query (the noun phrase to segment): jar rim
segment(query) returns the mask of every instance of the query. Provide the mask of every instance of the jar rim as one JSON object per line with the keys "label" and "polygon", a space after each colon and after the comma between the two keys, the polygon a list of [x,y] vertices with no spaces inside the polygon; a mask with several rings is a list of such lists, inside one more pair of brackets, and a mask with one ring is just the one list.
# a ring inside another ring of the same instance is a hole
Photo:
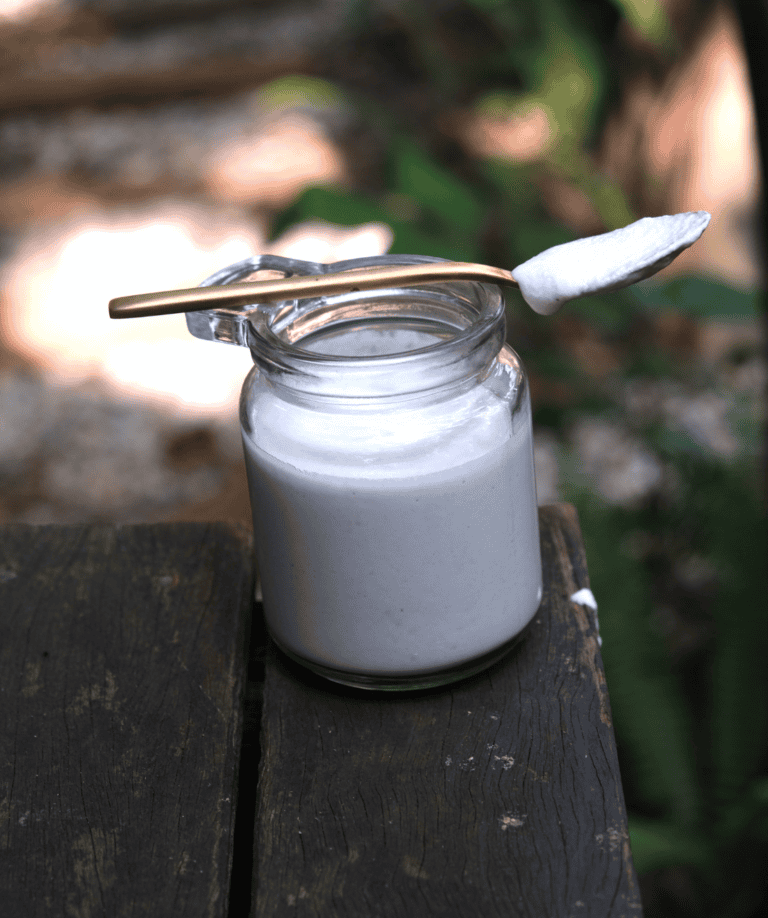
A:
{"label": "jar rim", "polygon": [[[497,285],[472,281],[449,281],[411,287],[388,288],[256,305],[245,311],[244,343],[250,348],[254,363],[276,384],[301,393],[345,398],[415,394],[486,373],[505,342],[505,305],[502,291]],[[332,328],[372,326],[375,322],[398,323],[420,323],[431,326],[436,340],[423,346],[389,353],[351,354],[318,353],[301,345]],[[381,265],[405,265],[445,261],[434,256],[386,255],[342,261],[325,265],[267,256],[247,260],[215,274],[204,283],[229,283],[264,269],[281,270],[287,274],[331,273]]]}

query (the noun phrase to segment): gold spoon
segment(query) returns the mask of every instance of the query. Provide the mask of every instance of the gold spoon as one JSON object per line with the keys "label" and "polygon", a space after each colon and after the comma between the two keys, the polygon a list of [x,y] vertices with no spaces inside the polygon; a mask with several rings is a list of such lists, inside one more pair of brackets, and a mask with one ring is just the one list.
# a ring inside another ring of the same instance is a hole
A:
{"label": "gold spoon", "polygon": [[240,308],[257,303],[451,280],[474,280],[519,287],[524,298],[535,311],[545,315],[553,314],[564,302],[583,296],[621,288],[653,275],[699,238],[710,222],[710,213],[700,211],[638,220],[620,229],[553,247],[514,268],[517,278],[510,271],[486,265],[455,262],[442,262],[403,266],[392,265],[358,268],[318,275],[304,275],[119,297],[109,301],[109,313],[112,318],[140,317],[205,310],[215,308]]}
{"label": "gold spoon", "polygon": [[240,282],[222,286],[198,287],[171,291],[123,296],[112,299],[109,304],[109,315],[113,318],[143,317],[220,308],[240,308],[255,303],[346,293],[383,288],[440,281],[461,280],[489,281],[498,284],[518,286],[510,271],[486,265],[454,262],[442,262],[405,266],[380,266],[319,275],[303,275],[256,281]]}

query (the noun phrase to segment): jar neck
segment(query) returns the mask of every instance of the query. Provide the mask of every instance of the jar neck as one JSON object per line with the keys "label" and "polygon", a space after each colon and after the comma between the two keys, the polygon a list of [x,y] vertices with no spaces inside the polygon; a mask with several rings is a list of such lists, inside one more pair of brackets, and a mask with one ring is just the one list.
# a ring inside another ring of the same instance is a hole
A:
{"label": "jar neck", "polygon": [[414,287],[359,292],[258,307],[249,314],[248,344],[257,367],[275,387],[282,388],[289,397],[346,400],[393,398],[415,398],[434,391],[452,389],[486,377],[505,341],[504,299],[498,286],[471,282],[452,282]]}

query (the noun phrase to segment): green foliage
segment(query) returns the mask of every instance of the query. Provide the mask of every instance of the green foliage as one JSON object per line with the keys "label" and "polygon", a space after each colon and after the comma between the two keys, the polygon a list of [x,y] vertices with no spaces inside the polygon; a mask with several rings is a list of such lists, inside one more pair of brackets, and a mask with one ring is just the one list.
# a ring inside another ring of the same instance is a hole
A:
{"label": "green foliage", "polygon": [[677,311],[698,319],[755,319],[759,314],[759,294],[755,292],[744,292],[710,279],[695,277],[683,277],[666,283],[650,282],[640,284],[633,288],[635,295],[651,312],[661,307],[674,307]]}
{"label": "green foliage", "polygon": [[635,867],[640,875],[653,871],[683,864],[704,871],[713,867],[713,855],[711,847],[705,838],[681,828],[676,823],[666,823],[660,820],[648,819],[632,814],[629,821],[630,840]]}
{"label": "green foliage", "polygon": [[707,545],[720,573],[720,587],[712,609],[717,635],[712,657],[711,747],[712,789],[717,804],[729,803],[743,792],[764,762],[768,728],[768,618],[766,614],[768,541],[765,530],[765,521],[753,489],[745,479],[728,468],[716,467],[705,470],[704,476],[692,474],[688,480],[698,493],[702,527],[708,535]]}
{"label": "green foliage", "polygon": [[343,97],[337,87],[327,81],[304,75],[288,75],[273,81],[262,88],[259,92],[259,103],[267,109],[276,109],[303,106],[321,109],[335,107],[341,103]]}
{"label": "green foliage", "polygon": [[[684,865],[696,874],[709,915],[750,915],[761,895],[768,852],[768,779],[764,775],[768,742],[768,617],[765,610],[768,593],[768,536],[765,518],[750,475],[738,462],[727,464],[713,458],[686,434],[665,427],[647,431],[647,443],[677,471],[680,490],[675,501],[658,503],[634,511],[609,508],[586,491],[573,491],[583,526],[593,588],[601,603],[602,650],[619,741],[626,757],[625,777],[632,788],[630,826],[633,855],[639,873]],[[654,594],[649,567],[632,560],[626,534],[639,531],[673,534],[685,548],[709,560],[719,579],[709,608],[715,631],[706,658],[706,684],[698,684],[701,731],[693,730],[693,704],[681,685],[654,625]],[[743,865],[736,876],[724,866],[734,861]]]}
{"label": "green foliage", "polygon": [[671,671],[662,640],[653,627],[649,613],[653,606],[649,573],[621,548],[627,535],[639,523],[630,512],[605,507],[587,491],[574,494],[583,529],[593,591],[608,614],[601,615],[602,652],[610,689],[616,729],[627,750],[639,799],[652,812],[663,814],[677,827],[694,827],[701,818],[703,801],[695,763],[691,717],[678,680]]}
{"label": "green foliage", "polygon": [[359,194],[353,194],[337,188],[316,187],[306,190],[274,223],[272,229],[273,236],[279,235],[288,226],[307,220],[321,220],[344,226],[353,226],[368,222],[386,223],[393,232],[393,242],[389,250],[395,254],[418,254],[439,256],[455,260],[477,262],[479,253],[471,238],[461,235],[460,225],[445,221],[440,214],[424,209],[406,195],[385,197],[381,201]]}
{"label": "green foliage", "polygon": [[521,104],[539,103],[551,116],[551,126],[558,136],[561,145],[570,147],[594,135],[607,81],[607,63],[594,37],[585,26],[584,19],[575,5],[551,0],[539,0],[534,18],[537,28],[531,41],[509,46],[509,59],[522,78],[527,91],[518,98]]}
{"label": "green foliage", "polygon": [[476,238],[481,230],[485,212],[485,206],[469,186],[459,180],[446,169],[441,167],[413,143],[403,138],[397,138],[393,146],[391,157],[393,175],[392,186],[417,204],[424,212],[433,214],[449,232],[454,229],[458,230],[465,236]]}
{"label": "green foliage", "polygon": [[631,26],[651,43],[663,50],[669,52],[675,51],[679,47],[664,6],[659,0],[613,0],[613,2],[622,12]]}

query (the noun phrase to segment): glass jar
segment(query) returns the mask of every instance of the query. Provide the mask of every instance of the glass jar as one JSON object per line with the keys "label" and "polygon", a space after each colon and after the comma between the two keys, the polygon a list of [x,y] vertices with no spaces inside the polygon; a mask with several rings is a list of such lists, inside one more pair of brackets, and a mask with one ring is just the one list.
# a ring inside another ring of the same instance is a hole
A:
{"label": "glass jar", "polygon": [[[529,393],[525,374],[517,355],[505,343],[504,301],[499,287],[475,282],[453,282],[304,299],[234,311],[187,314],[193,334],[249,345],[255,363],[242,388],[240,415],[254,525],[255,548],[267,625],[274,641],[289,657],[326,678],[367,689],[411,689],[445,684],[490,666],[511,648],[534,615],[543,595]],[[206,284],[235,281],[262,269],[311,274],[382,264],[413,264],[439,260],[413,256],[389,256],[323,265],[262,256],[217,273]]]}

